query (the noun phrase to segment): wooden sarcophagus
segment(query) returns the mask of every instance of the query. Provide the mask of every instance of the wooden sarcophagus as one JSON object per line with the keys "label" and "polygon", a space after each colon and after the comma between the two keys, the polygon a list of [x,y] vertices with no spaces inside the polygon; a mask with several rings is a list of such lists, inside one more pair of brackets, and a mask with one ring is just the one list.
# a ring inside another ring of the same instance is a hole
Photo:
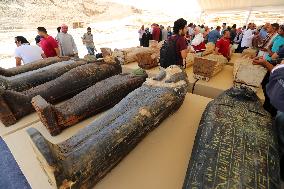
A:
{"label": "wooden sarcophagus", "polygon": [[0,87],[1,87],[7,90],[22,91],[29,89],[33,87],[44,83],[52,80],[60,76],[66,72],[78,66],[86,64],[88,62],[81,60],[70,60],[68,61],[64,61],[31,71],[23,73],[13,76],[10,77],[0,76]]}
{"label": "wooden sarcophagus", "polygon": [[133,91],[109,111],[66,141],[58,144],[53,144],[47,141],[34,127],[27,130],[35,147],[34,148],[38,153],[38,157],[49,178],[53,186],[60,188],[91,188],[98,182],[120,162],[150,131],[159,126],[160,123],[179,108],[183,102],[187,92],[188,82],[186,72],[177,66],[171,66],[156,78],[147,79],[141,87]]}
{"label": "wooden sarcophagus", "polygon": [[137,57],[138,66],[143,69],[150,69],[158,66],[158,59],[157,54],[156,54],[152,51],[151,50],[147,52],[143,52],[139,53],[136,55]]}
{"label": "wooden sarcophagus", "polygon": [[246,88],[232,88],[226,91],[217,98],[208,104],[202,116],[195,140],[189,164],[184,183],[183,189],[215,189],[220,188],[228,189],[241,188],[264,189],[280,189],[278,143],[272,125],[272,120],[268,112],[264,110],[260,101],[256,94],[252,90]]}
{"label": "wooden sarcophagus", "polygon": [[53,80],[37,86],[28,90],[20,92],[10,90],[6,90],[0,89],[0,119],[5,126],[9,126],[15,124],[17,120],[29,114],[34,111],[34,109],[31,103],[32,98],[38,95],[42,96],[46,100],[51,103],[59,102],[66,99],[70,98],[98,82],[111,76],[121,73],[122,69],[119,63],[113,62],[97,62],[95,63],[91,63],[76,67],[77,68],[72,69],[61,76]]}
{"label": "wooden sarcophagus", "polygon": [[228,62],[226,58],[221,55],[217,55],[212,54],[202,57],[194,57],[193,71],[195,79],[203,79],[207,81],[211,78],[217,74],[223,69],[224,65]]}
{"label": "wooden sarcophagus", "polygon": [[128,94],[137,88],[141,86],[146,79],[148,75],[143,70],[140,75],[126,73],[117,75],[111,77],[101,81],[92,86],[70,99],[59,105],[52,105],[45,101],[41,96],[37,96],[32,99],[32,103],[43,124],[53,136],[59,134],[62,130],[75,124],[82,120],[95,114],[111,108],[121,100]]}
{"label": "wooden sarcophagus", "polygon": [[71,58],[67,57],[51,57],[32,62],[28,64],[23,65],[16,67],[10,68],[8,69],[0,68],[0,75],[7,77],[9,77],[20,74],[26,72],[38,69],[43,67],[48,66],[55,63],[69,60]]}

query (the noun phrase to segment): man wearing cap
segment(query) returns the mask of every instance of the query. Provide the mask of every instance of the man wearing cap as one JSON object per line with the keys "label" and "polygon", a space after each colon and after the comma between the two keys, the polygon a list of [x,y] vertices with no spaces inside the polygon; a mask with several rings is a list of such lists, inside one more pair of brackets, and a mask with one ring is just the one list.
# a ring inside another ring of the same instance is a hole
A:
{"label": "man wearing cap", "polygon": [[87,49],[89,54],[92,55],[94,55],[94,51],[97,51],[94,45],[93,36],[92,32],[91,34],[91,29],[89,26],[87,29],[87,33],[84,34],[82,38],[82,41],[84,45],[85,45]]}
{"label": "man wearing cap", "polygon": [[77,47],[72,36],[73,35],[68,34],[68,26],[64,24],[62,24],[61,28],[61,32],[59,33],[58,34],[56,38],[58,40],[60,51],[61,56],[78,56],[78,52]]}

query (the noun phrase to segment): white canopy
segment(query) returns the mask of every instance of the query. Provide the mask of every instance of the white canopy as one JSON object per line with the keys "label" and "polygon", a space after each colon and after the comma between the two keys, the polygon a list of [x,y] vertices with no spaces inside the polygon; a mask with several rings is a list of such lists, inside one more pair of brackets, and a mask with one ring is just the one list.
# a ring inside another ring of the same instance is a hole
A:
{"label": "white canopy", "polygon": [[277,7],[281,6],[283,9],[284,4],[284,0],[197,0],[200,6],[202,11],[207,12],[216,12],[220,11],[237,10],[245,10],[256,9],[266,7]]}

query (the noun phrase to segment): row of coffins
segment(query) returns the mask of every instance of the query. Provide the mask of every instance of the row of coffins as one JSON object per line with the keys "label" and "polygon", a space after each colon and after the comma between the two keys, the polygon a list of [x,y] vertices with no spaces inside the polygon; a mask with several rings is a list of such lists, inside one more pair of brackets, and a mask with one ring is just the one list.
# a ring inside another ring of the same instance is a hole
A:
{"label": "row of coffins", "polygon": [[[34,111],[34,109],[31,103],[32,98],[38,95],[40,95],[46,99],[51,103],[59,102],[69,98],[84,90],[93,85],[97,82],[107,78],[108,77],[121,73],[122,69],[119,63],[110,61],[111,62],[99,61],[87,64],[85,61],[76,61],[71,65],[74,65],[74,68],[70,70],[65,68],[65,73],[55,79],[42,84],[36,86],[27,84],[27,86],[30,86],[28,90],[21,91],[0,89],[0,119],[4,125],[9,126],[14,124],[21,118],[29,114]],[[34,82],[30,83],[37,83],[38,73],[38,69],[33,71],[24,73]],[[42,73],[46,75],[52,74],[55,69],[54,67],[59,68],[56,66],[66,62],[59,62],[51,68],[46,68],[45,66],[46,71]],[[73,64],[77,64],[76,66]]]}
{"label": "row of coffins", "polygon": [[118,164],[148,133],[160,125],[161,122],[176,111],[182,104],[187,93],[187,87],[188,83],[185,71],[175,65],[167,69],[156,78],[150,78],[145,81],[142,86],[130,93],[111,109],[99,118],[70,138],[63,142],[58,144],[53,144],[48,141],[34,128],[28,129],[28,132],[39,154],[39,158],[53,185],[59,188],[91,188]]}
{"label": "row of coffins", "polygon": [[[145,136],[181,106],[187,92],[188,80],[185,70],[175,65],[161,71],[156,77],[146,79],[147,76],[144,71],[137,71],[132,74],[121,74],[121,68],[119,61],[115,61],[111,58],[105,58],[104,60],[75,67],[57,78],[22,92],[1,89],[0,106],[6,107],[0,110],[1,120],[16,121],[18,115],[26,115],[35,109],[43,123],[52,135],[58,135],[64,128],[69,127],[90,116],[103,111],[112,107],[108,112],[75,135],[63,142],[58,144],[49,143],[34,127],[27,130],[43,167],[53,185],[59,188],[91,188],[122,160]],[[234,75],[236,86],[225,92],[216,99],[209,103],[201,119],[184,184],[184,188],[279,188],[279,177],[278,148],[276,139],[271,125],[272,121],[268,113],[264,111],[259,100],[252,87],[258,87],[262,79],[260,75],[264,75],[264,70],[259,67],[240,60],[235,66]],[[219,66],[208,61],[219,62],[215,56],[209,55],[209,60],[202,65],[207,66],[211,73],[215,73]],[[255,77],[244,77],[252,69]],[[51,103],[70,99],[56,106]]]}
{"label": "row of coffins", "polygon": [[9,77],[20,74],[26,72],[38,69],[55,63],[60,62],[65,60],[66,61],[70,59],[69,57],[52,57],[41,60],[40,60],[27,64],[21,66],[8,69],[0,68],[0,75],[2,76]]}

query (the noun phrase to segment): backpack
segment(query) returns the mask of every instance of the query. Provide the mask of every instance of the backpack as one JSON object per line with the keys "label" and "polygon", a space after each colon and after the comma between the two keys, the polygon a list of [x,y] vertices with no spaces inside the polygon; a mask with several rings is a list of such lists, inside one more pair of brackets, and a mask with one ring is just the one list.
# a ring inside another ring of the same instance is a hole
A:
{"label": "backpack", "polygon": [[160,50],[160,66],[164,68],[166,68],[172,65],[176,65],[178,58],[177,52],[176,49],[176,43],[179,38],[178,36],[175,40],[174,40],[170,38],[164,42]]}

